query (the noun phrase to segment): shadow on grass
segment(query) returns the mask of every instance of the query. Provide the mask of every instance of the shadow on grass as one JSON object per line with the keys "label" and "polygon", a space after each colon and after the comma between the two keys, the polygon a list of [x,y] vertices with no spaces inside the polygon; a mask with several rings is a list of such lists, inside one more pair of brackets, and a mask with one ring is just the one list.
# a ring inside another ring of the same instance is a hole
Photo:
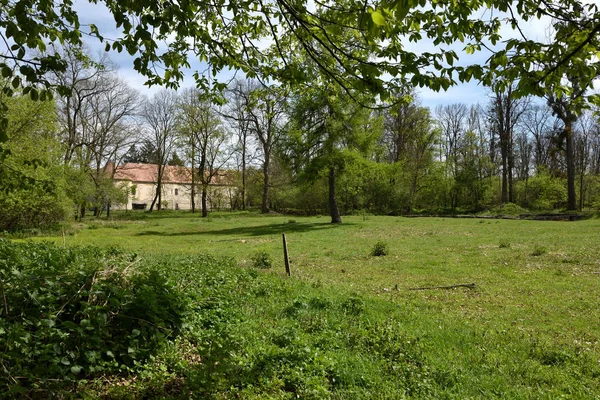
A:
{"label": "shadow on grass", "polygon": [[[180,236],[203,235],[238,236],[264,236],[285,233],[301,233],[310,231],[334,229],[340,227],[340,224],[322,223],[281,223],[279,224],[271,224],[256,226],[250,226],[222,229],[215,228],[208,230],[189,231],[177,232],[160,232],[152,230],[144,231],[137,233],[136,236],[170,236],[175,237]],[[346,223],[342,226],[349,226],[354,224]]]}

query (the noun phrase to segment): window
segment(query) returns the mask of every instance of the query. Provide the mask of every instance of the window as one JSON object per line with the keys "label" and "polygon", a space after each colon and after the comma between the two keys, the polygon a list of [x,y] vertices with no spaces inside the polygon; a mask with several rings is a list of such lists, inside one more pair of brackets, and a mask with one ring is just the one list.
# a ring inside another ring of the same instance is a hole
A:
{"label": "window", "polygon": [[176,187],[175,192],[176,197],[178,194],[178,190]]}
{"label": "window", "polygon": [[132,196],[136,196],[136,191],[137,187],[136,185],[132,185],[130,191],[131,189],[131,194]]}

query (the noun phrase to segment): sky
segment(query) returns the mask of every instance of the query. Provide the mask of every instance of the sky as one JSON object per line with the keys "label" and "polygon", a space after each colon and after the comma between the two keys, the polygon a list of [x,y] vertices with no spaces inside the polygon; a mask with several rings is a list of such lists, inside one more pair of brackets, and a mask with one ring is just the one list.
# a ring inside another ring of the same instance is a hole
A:
{"label": "sky", "polygon": [[[422,105],[433,109],[437,106],[454,103],[464,103],[468,105],[486,102],[490,90],[474,81],[449,88],[447,91],[435,92],[427,88],[418,90],[418,96]],[[111,14],[102,4],[91,4],[86,0],[76,0],[75,7],[79,14],[81,24],[95,24],[104,38],[117,38],[119,34]],[[129,85],[137,90],[142,94],[150,97],[161,88],[157,86],[149,87],[144,85],[145,78],[133,70],[133,57],[126,52],[118,53],[112,50],[109,54],[111,59],[119,68],[119,74]],[[543,40],[549,20],[535,20],[528,23],[523,23],[521,27],[528,38],[535,40]],[[483,52],[468,56],[463,50],[464,45],[459,43],[452,46],[445,46],[445,48],[455,50],[460,57],[459,64],[484,63],[490,55]],[[407,49],[417,52],[433,51],[437,49],[430,40],[425,39],[417,43],[406,43]],[[191,59],[192,68],[187,73],[181,88],[194,86],[192,74],[195,69],[203,70],[206,66],[196,60]],[[94,53],[104,51],[104,44],[90,37],[87,42]],[[230,79],[233,75],[234,71],[224,71],[217,77],[222,80]],[[503,28],[502,37],[510,37],[515,34],[508,26]],[[485,18],[487,16],[485,12],[481,16]]]}

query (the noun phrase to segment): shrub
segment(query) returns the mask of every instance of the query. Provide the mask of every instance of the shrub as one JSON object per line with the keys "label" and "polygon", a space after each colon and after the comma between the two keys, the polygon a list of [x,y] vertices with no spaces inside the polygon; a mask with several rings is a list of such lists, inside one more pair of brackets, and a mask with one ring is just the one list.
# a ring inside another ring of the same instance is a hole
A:
{"label": "shrub", "polygon": [[504,240],[500,240],[499,247],[500,248],[510,248],[511,246],[510,241],[503,239]]}
{"label": "shrub", "polygon": [[272,267],[272,258],[269,252],[265,250],[260,250],[262,251],[257,251],[251,258],[253,267],[263,269],[267,269]]}
{"label": "shrub", "polygon": [[[157,268],[134,269],[129,267],[137,260],[137,255],[114,249],[81,248],[65,249],[49,244],[19,244],[0,239],[0,281],[3,291],[2,308],[0,322],[0,357],[3,361],[6,374],[0,375],[0,386],[10,385],[15,382],[9,377],[20,376],[19,384],[25,386],[41,382],[47,389],[51,382],[125,370],[148,359],[164,341],[177,335],[181,329],[184,316],[188,307],[188,298]],[[11,390],[20,390],[15,384]]]}
{"label": "shrub", "polygon": [[341,309],[346,313],[352,315],[359,315],[364,311],[365,307],[365,302],[360,296],[352,295],[342,302]]}
{"label": "shrub", "polygon": [[371,251],[371,255],[374,256],[384,256],[388,255],[388,248],[386,243],[381,241],[378,241],[374,246]]}
{"label": "shrub", "polygon": [[533,256],[540,256],[546,253],[547,251],[548,250],[544,247],[539,245],[536,245],[532,253],[530,254]]}

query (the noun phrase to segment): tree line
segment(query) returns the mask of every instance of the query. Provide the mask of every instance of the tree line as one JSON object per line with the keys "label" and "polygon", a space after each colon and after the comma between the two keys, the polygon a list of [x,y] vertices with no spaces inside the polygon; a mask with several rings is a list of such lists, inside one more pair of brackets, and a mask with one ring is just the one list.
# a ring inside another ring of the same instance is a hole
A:
{"label": "tree line", "polygon": [[[224,89],[216,102],[213,94],[203,89],[161,90],[147,99],[124,83],[106,55],[90,63],[77,58],[78,50],[63,48],[60,56],[70,61],[65,72],[56,72],[51,79],[71,90],[51,101],[33,101],[26,95],[7,97],[9,132],[2,161],[0,207],[2,229],[10,230],[51,224],[71,213],[81,219],[90,209],[96,216],[127,199],[127,188],[113,185],[114,169],[105,169],[107,163],[139,162],[157,164],[156,191],[150,210],[162,209],[163,177],[166,165],[184,165],[192,169],[192,210],[200,209],[205,217],[210,209],[210,182],[223,170],[236,177],[230,209],[260,208],[263,213],[273,211],[309,214],[328,213],[333,222],[341,222],[341,215],[362,212],[395,214],[486,211],[510,204],[532,211],[597,209],[600,205],[600,126],[592,111],[585,111],[578,100],[586,91],[576,90],[559,98],[550,93],[543,99],[514,95],[513,85],[491,87],[488,98],[478,105],[448,104],[431,110],[419,104],[417,90],[408,85],[392,93],[389,102],[361,90],[348,91],[331,82],[317,67],[309,85],[292,86],[271,84],[252,79],[237,79]],[[201,205],[195,205],[196,193],[200,193]],[[579,88],[575,78],[571,77],[574,88]]]}

